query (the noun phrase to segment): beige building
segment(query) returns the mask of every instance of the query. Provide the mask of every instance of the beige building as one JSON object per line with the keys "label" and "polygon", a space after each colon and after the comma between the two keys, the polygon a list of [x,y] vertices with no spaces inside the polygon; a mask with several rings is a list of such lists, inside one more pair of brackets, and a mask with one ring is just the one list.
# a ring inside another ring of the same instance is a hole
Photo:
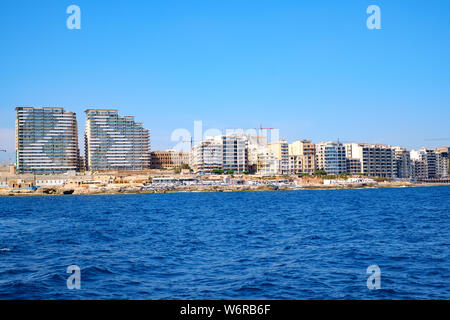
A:
{"label": "beige building", "polygon": [[272,152],[274,156],[279,162],[279,174],[288,174],[289,172],[289,146],[286,140],[281,140],[276,142],[272,142],[268,144],[268,149]]}
{"label": "beige building", "polygon": [[289,174],[295,175],[297,174],[301,174],[302,172],[302,157],[298,155],[289,155]]}
{"label": "beige building", "polygon": [[294,155],[300,156],[302,164],[302,172],[304,173],[313,174],[316,170],[316,155],[315,144],[308,140],[299,140],[289,144],[289,155],[293,156]]}
{"label": "beige building", "polygon": [[176,167],[179,167],[184,164],[189,164],[189,152],[178,152],[171,150],[165,151],[155,151],[151,152],[151,169],[172,169]]}

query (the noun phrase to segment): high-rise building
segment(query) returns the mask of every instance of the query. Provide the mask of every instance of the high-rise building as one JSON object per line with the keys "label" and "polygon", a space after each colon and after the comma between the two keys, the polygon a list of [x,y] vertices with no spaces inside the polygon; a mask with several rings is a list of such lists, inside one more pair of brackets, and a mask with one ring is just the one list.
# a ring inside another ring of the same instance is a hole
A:
{"label": "high-rise building", "polygon": [[302,168],[303,173],[313,174],[316,170],[316,152],[314,143],[308,140],[302,140],[300,141],[296,141],[290,144],[289,145],[289,155],[296,155],[301,156]]}
{"label": "high-rise building", "polygon": [[375,177],[383,177],[390,178],[394,177],[394,150],[391,146],[379,144],[357,143],[349,143],[344,145],[346,149],[346,157],[354,161],[359,160],[361,168],[361,173]]}
{"label": "high-rise building", "polygon": [[134,121],[134,117],[130,116],[119,116],[117,110],[107,109],[89,109],[85,111],[86,115],[85,142],[85,158],[87,169],[92,171],[115,170],[142,170],[150,167],[150,145],[149,130],[145,129],[142,124]]}
{"label": "high-rise building", "polygon": [[61,108],[50,108],[16,107],[16,151],[17,173],[27,173],[48,174],[65,172],[79,169],[79,160],[78,137],[76,114],[72,112],[68,112]]}
{"label": "high-rise building", "polygon": [[342,143],[338,142],[323,142],[316,144],[316,153],[317,169],[326,171],[327,174],[332,174],[336,175],[344,173],[347,171],[346,155],[345,148]]}

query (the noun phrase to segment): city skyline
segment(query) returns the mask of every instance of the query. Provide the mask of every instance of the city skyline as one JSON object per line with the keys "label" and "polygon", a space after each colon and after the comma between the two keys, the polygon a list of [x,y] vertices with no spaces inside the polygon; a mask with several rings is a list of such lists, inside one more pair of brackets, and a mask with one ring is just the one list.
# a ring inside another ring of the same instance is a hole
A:
{"label": "city skyline", "polygon": [[267,175],[278,174],[285,175],[335,174],[366,175],[385,178],[416,179],[447,179],[449,174],[449,147],[408,151],[405,147],[382,144],[364,143],[321,142],[317,144],[309,140],[297,140],[289,144],[287,140],[281,139],[278,135],[262,136],[264,129],[269,131],[274,128],[261,128],[259,132],[255,130],[222,133],[217,130],[203,132],[201,123],[195,123],[196,127],[193,139],[186,131],[175,131],[172,137],[184,139],[191,138],[183,142],[191,143],[191,148],[184,155],[178,150],[170,152],[150,152],[150,131],[132,116],[121,116],[118,109],[85,109],[87,117],[85,127],[85,158],[80,157],[76,114],[61,108],[46,108],[16,107],[16,170],[19,174],[28,173],[48,174],[70,172],[91,172],[117,170],[122,171],[140,171],[152,168],[164,168],[183,169],[198,173],[215,173],[220,172]]}
{"label": "city skyline", "polygon": [[[14,107],[19,106],[61,107],[76,113],[79,123],[85,123],[84,110],[91,107],[120,109],[123,115],[133,115],[151,131],[152,150],[170,149],[176,144],[170,140],[171,131],[183,127],[192,132],[194,120],[202,120],[205,128],[253,128],[262,126],[280,128],[280,137],[292,141],[305,138],[314,141],[363,141],[403,146],[409,149],[428,148],[449,145],[448,126],[450,98],[449,88],[450,46],[446,40],[450,29],[445,13],[450,6],[447,1],[439,1],[433,6],[426,6],[424,1],[374,2],[381,7],[382,30],[369,30],[366,26],[366,8],[373,2],[336,3],[328,0],[304,5],[290,0],[275,4],[267,1],[241,3],[236,1],[204,5],[200,2],[143,3],[137,4],[79,1],[75,2],[81,9],[83,22],[80,30],[67,30],[66,25],[66,5],[49,2],[16,1],[4,5],[5,15],[0,22],[0,31],[5,48],[0,55],[2,74],[0,81],[0,148],[8,149],[8,153],[0,152],[0,161],[5,162],[14,157]],[[78,135],[81,143],[84,127],[80,125]]]}
{"label": "city skyline", "polygon": [[[281,134],[274,137],[272,134],[265,130],[260,129],[278,129],[276,128],[234,128],[225,130],[221,130],[216,128],[205,128],[201,125],[201,133],[202,138],[200,141],[194,142],[196,139],[195,135],[196,131],[194,122],[193,129],[189,132],[193,134],[191,141],[183,141],[181,138],[176,141],[172,141],[172,147],[161,149],[152,148],[152,134],[149,135],[149,145],[150,151],[167,151],[171,150],[178,151],[183,151],[173,147],[177,144],[184,143],[185,146],[193,142],[193,146],[197,145],[208,138],[207,134],[208,130],[218,130],[222,132],[221,134],[213,135],[209,137],[218,137],[224,134],[229,134],[235,132],[245,132],[248,130],[256,132],[257,136],[266,137],[268,143],[277,143],[284,141],[289,144],[303,140],[310,140],[313,144],[330,143],[355,143],[383,145],[389,146],[394,148],[399,147],[407,149],[405,150],[433,149],[450,146],[446,144],[439,143],[440,139],[436,139],[437,145],[433,147],[424,146],[416,148],[409,148],[403,145],[395,145],[391,143],[382,143],[370,141],[362,141],[350,140],[346,141],[338,139],[327,139],[320,141],[313,140],[306,137],[295,137],[291,140],[285,139]],[[74,115],[75,122],[78,122],[78,147],[81,155],[85,155],[86,151],[86,130],[87,118],[80,122],[76,113],[70,110],[59,107],[33,107],[27,106],[25,107],[18,107],[14,108],[39,110],[48,109],[61,109]],[[13,147],[6,152],[6,154],[13,152],[13,157],[9,156],[8,163],[16,163],[15,134],[15,129],[13,129]],[[116,114],[121,111],[119,109],[99,108],[94,108],[92,107],[84,110],[83,114],[86,114],[89,110],[98,111],[111,111]],[[120,118],[129,118],[134,119],[135,115],[121,114]],[[139,125],[147,131],[152,131],[140,122]],[[0,163],[5,161],[0,158]],[[441,139],[444,141],[447,139]]]}

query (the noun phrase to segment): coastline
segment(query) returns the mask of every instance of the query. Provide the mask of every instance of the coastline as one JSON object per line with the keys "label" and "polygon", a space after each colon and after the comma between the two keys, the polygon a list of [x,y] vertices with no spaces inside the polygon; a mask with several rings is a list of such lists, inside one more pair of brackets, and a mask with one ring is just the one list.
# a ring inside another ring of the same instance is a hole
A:
{"label": "coastline", "polygon": [[327,190],[350,190],[371,189],[394,188],[430,187],[446,186],[450,186],[448,183],[432,183],[410,184],[401,184],[385,183],[387,184],[365,185],[343,186],[336,186],[312,185],[300,186],[295,188],[291,187],[278,187],[266,186],[248,187],[250,186],[220,187],[215,186],[207,188],[202,188],[196,187],[192,188],[179,188],[171,190],[164,189],[150,190],[136,190],[114,191],[95,191],[73,192],[69,194],[62,192],[68,190],[62,190],[59,192],[49,193],[28,190],[24,190],[10,191],[6,193],[0,192],[0,197],[21,197],[44,196],[50,196],[93,195],[111,195],[134,194],[153,194],[176,193],[208,193],[231,192],[252,192],[275,191],[282,191]]}

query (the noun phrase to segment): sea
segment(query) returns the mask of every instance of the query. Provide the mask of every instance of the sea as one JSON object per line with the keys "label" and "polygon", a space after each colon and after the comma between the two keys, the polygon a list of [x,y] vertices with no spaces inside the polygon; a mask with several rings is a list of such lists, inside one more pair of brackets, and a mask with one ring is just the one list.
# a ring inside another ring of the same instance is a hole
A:
{"label": "sea", "polygon": [[283,299],[450,299],[450,186],[431,187],[358,189],[354,190],[317,190],[144,194],[0,197],[0,299]]}

